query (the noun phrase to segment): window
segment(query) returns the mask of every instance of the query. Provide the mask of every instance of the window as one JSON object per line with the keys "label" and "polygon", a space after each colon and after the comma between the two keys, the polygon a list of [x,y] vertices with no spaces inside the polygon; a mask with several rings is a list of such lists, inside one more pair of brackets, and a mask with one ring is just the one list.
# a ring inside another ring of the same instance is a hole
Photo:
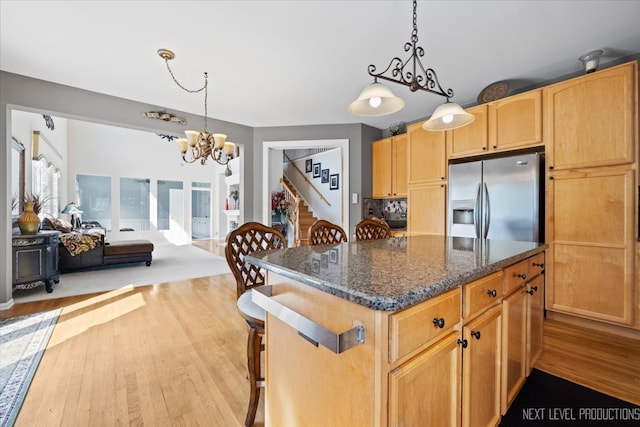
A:
{"label": "window", "polygon": [[120,231],[146,231],[150,230],[150,179],[120,178]]}
{"label": "window", "polygon": [[76,189],[79,208],[83,211],[82,218],[83,221],[97,221],[108,230],[112,230],[111,199],[111,177],[79,174],[76,177]]}
{"label": "window", "polygon": [[59,212],[58,188],[58,184],[60,176],[58,169],[43,156],[40,156],[38,160],[32,160],[32,194],[40,196],[45,202],[42,207],[41,214],[43,214],[57,217]]}

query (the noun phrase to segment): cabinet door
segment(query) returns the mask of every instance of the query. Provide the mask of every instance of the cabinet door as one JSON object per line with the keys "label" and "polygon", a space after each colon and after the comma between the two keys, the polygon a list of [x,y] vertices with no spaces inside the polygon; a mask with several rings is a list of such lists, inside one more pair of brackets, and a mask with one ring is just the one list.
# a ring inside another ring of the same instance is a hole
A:
{"label": "cabinet door", "polygon": [[389,426],[447,426],[456,427],[460,425],[460,389],[461,367],[461,350],[457,342],[460,333],[455,332],[442,339],[417,356],[390,373],[389,384]]}
{"label": "cabinet door", "polygon": [[408,138],[406,134],[393,137],[392,149],[393,153],[392,176],[392,195],[395,197],[406,197],[407,193],[408,167],[408,159],[407,154],[408,142]]}
{"label": "cabinet door", "polygon": [[446,205],[446,185],[442,184],[433,184],[429,185],[409,186],[407,202],[408,210],[408,216],[407,220],[408,228],[408,233],[411,235],[421,234],[446,235],[446,217],[445,213]]}
{"label": "cabinet door", "polygon": [[502,397],[501,402],[502,414],[505,414],[526,379],[527,324],[527,296],[525,287],[521,287],[503,301],[502,336]]}
{"label": "cabinet door", "polygon": [[471,322],[463,328],[463,339],[467,341],[467,347],[463,351],[463,370],[462,425],[476,427],[496,426],[500,420],[500,387],[501,327],[501,318],[502,306],[497,306]]}
{"label": "cabinet door", "polygon": [[548,226],[550,249],[547,253],[547,264],[551,266],[547,271],[547,309],[597,320],[631,326],[633,319],[634,260],[635,183],[634,174],[632,167],[612,167],[571,172],[555,173],[548,182],[550,220]]}
{"label": "cabinet door", "polygon": [[502,150],[522,148],[533,146],[542,145],[542,90],[538,89],[493,102],[488,104],[489,142],[491,150]]}
{"label": "cabinet door", "polygon": [[447,142],[449,151],[448,156],[451,158],[463,157],[486,153],[488,148],[488,128],[487,105],[484,104],[467,109],[466,111],[475,116],[475,120],[470,124],[454,130],[447,132]]}
{"label": "cabinet door", "polygon": [[392,191],[391,187],[392,167],[392,138],[387,138],[372,143],[372,194],[374,198],[383,198],[390,197]]}
{"label": "cabinet door", "polygon": [[422,183],[446,180],[447,165],[445,135],[445,131],[427,131],[422,128],[422,124],[418,123],[407,128],[408,139],[409,147],[408,151],[409,161],[409,175],[408,180],[409,184],[414,183]]}
{"label": "cabinet door", "polygon": [[544,91],[545,141],[549,149],[548,166],[554,170],[631,163],[634,161],[634,148],[637,144],[636,110],[637,96],[637,62],[631,62],[547,87]]}
{"label": "cabinet door", "polygon": [[543,331],[544,307],[544,274],[536,277],[532,282],[527,285],[527,297],[528,301],[527,306],[527,343],[526,374],[529,375],[535,363],[539,357],[542,351]]}

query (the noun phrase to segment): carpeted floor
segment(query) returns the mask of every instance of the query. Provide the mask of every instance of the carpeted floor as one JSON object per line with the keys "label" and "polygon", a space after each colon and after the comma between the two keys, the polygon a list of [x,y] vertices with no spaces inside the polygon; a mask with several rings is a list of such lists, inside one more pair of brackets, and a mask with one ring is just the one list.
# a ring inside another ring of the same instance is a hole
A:
{"label": "carpeted floor", "polygon": [[640,407],[554,376],[538,370],[534,369],[520,392],[503,418],[500,426],[504,427],[535,426],[573,426],[577,427],[590,426],[640,426]]}
{"label": "carpeted floor", "polygon": [[222,257],[192,245],[184,245],[178,246],[167,243],[154,243],[153,260],[151,266],[147,267],[144,263],[124,264],[89,270],[61,274],[59,283],[54,285],[52,294],[47,294],[43,286],[28,290],[16,290],[13,295],[15,303],[20,303],[65,297],[113,290],[128,286],[140,286],[230,273],[226,260]]}
{"label": "carpeted floor", "polygon": [[0,427],[12,426],[19,411],[25,396],[59,316],[61,309],[43,312],[7,319],[0,322]]}

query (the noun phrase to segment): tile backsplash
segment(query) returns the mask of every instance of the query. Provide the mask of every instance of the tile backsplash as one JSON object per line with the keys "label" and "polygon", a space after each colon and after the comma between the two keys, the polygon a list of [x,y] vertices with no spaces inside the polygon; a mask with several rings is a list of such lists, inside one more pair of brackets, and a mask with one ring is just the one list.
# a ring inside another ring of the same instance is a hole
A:
{"label": "tile backsplash", "polygon": [[383,218],[391,220],[402,220],[406,219],[407,205],[406,199],[388,199],[382,201],[383,205]]}

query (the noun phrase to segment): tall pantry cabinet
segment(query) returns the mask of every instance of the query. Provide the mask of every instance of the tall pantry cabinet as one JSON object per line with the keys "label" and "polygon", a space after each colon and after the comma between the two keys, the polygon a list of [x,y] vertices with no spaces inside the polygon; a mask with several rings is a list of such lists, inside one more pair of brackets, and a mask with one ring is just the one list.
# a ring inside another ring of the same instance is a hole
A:
{"label": "tall pantry cabinet", "polygon": [[634,319],[636,278],[635,273],[635,247],[638,234],[637,202],[638,84],[637,62],[635,61],[543,88],[545,124],[544,130],[547,149],[548,183],[548,229],[547,310],[622,326],[639,327],[638,320]]}

